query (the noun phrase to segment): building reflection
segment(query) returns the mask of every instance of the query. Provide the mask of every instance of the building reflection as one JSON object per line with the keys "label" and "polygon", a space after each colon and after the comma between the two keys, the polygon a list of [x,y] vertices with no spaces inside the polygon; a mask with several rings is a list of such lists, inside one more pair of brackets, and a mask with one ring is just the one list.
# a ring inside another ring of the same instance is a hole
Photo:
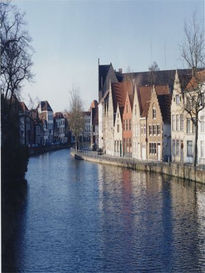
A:
{"label": "building reflection", "polygon": [[[199,265],[204,258],[203,254],[204,244],[202,239],[205,234],[204,223],[204,186],[201,192],[195,188],[195,184],[180,180],[175,178],[152,173],[139,172],[121,168],[104,166],[100,165],[98,178],[99,186],[99,206],[102,211],[101,215],[103,238],[103,256],[107,262],[110,258],[122,261],[117,265],[110,261],[110,270],[118,270],[126,267],[126,264],[132,264],[133,271],[143,268],[151,270],[158,268],[159,272],[176,272],[180,268],[181,272],[186,272],[195,265]],[[120,249],[120,253],[115,253],[116,249]]]}

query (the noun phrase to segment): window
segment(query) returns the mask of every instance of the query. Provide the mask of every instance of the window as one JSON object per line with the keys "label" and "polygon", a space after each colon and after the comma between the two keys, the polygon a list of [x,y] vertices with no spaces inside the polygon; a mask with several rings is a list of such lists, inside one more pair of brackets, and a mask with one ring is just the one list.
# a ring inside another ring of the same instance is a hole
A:
{"label": "window", "polygon": [[191,133],[191,121],[188,117],[187,120],[187,133]]}
{"label": "window", "polygon": [[156,135],[156,125],[153,125],[153,135]]}
{"label": "window", "polygon": [[174,157],[176,153],[175,152],[175,140],[172,140],[172,154]]}
{"label": "window", "polygon": [[176,95],[176,104],[180,104],[180,96],[178,95]]}
{"label": "window", "polygon": [[179,156],[179,140],[176,140],[176,156]]}
{"label": "window", "polygon": [[136,103],[134,108],[135,110],[135,116],[137,112],[136,110]]}
{"label": "window", "polygon": [[128,105],[126,105],[126,111],[128,114]]}
{"label": "window", "polygon": [[160,125],[157,125],[157,135],[160,135]]}
{"label": "window", "polygon": [[149,143],[149,153],[152,154],[156,154],[156,149],[157,151],[156,147],[156,143]]}
{"label": "window", "polygon": [[200,156],[203,158],[205,158],[205,141],[201,140],[203,141],[200,141]]}
{"label": "window", "polygon": [[201,116],[200,122],[201,120],[201,127],[200,125],[201,129],[201,132],[205,132],[205,116]]}
{"label": "window", "polygon": [[192,147],[192,141],[187,141],[187,155],[188,157],[192,157],[193,156]]}
{"label": "window", "polygon": [[117,131],[119,134],[119,124],[117,124]]}
{"label": "window", "polygon": [[180,131],[183,131],[184,129],[184,121],[183,114],[180,114]]}
{"label": "window", "polygon": [[129,130],[131,130],[131,120],[129,120]]}
{"label": "window", "polygon": [[149,126],[149,135],[152,135],[152,126]]}
{"label": "window", "polygon": [[175,131],[175,115],[172,115],[172,131]]}
{"label": "window", "polygon": [[152,110],[152,118],[155,119],[156,119],[156,109],[154,107]]}
{"label": "window", "polygon": [[179,131],[179,115],[176,115],[176,131]]}

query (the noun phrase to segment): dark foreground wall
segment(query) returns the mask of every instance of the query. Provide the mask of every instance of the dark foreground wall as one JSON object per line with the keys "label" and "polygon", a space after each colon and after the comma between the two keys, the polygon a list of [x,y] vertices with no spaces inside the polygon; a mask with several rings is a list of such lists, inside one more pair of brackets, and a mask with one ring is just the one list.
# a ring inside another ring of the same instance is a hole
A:
{"label": "dark foreground wall", "polygon": [[171,176],[175,176],[183,179],[190,180],[198,182],[203,183],[205,184],[205,168],[200,167],[194,168],[194,166],[190,165],[173,163],[159,162],[140,161],[130,158],[125,158],[111,157],[104,155],[99,155],[92,153],[84,152],[80,152],[74,153],[76,152],[72,151],[72,155],[76,157],[77,155],[77,159],[81,159],[93,162],[112,165],[130,168],[136,170],[138,170],[148,172],[153,172],[170,175]]}

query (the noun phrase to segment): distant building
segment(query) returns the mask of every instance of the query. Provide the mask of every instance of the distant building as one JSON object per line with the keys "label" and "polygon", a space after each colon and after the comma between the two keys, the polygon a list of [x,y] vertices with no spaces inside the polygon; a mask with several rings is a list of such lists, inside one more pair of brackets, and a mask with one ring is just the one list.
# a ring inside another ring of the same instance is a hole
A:
{"label": "distant building", "polygon": [[60,144],[64,144],[68,142],[68,139],[66,135],[66,120],[63,114],[64,113],[58,112],[54,114],[54,131],[53,142],[56,143]]}
{"label": "distant building", "polygon": [[48,101],[41,101],[37,107],[40,118],[41,119],[43,123],[44,135],[44,145],[51,144],[53,143],[53,111]]}
{"label": "distant building", "polygon": [[40,120],[38,111],[36,110],[38,109],[31,109],[30,111],[30,115],[32,119],[33,123],[33,128],[34,144],[38,146],[41,146],[43,143],[43,125],[42,120]]}
{"label": "distant building", "polygon": [[20,102],[19,105],[19,120],[20,124],[19,124],[20,142],[21,144],[27,146],[31,146],[34,142],[34,132],[33,125],[34,127],[33,121],[31,117],[30,113],[25,103],[24,102]]}
{"label": "distant building", "polygon": [[91,115],[90,111],[85,111],[83,112],[84,118],[84,129],[81,135],[81,138],[82,142],[90,143],[90,139],[91,129],[90,124],[91,126]]}
{"label": "distant building", "polygon": [[98,147],[98,139],[99,135],[98,128],[98,104],[96,100],[95,100],[91,103],[90,112],[90,128],[91,136],[90,134],[91,147],[95,146]]}

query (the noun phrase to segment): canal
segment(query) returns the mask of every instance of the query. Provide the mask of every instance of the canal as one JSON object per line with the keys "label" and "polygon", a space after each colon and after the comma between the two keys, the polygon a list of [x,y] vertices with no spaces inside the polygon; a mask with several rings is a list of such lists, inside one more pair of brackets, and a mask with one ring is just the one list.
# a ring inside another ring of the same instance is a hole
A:
{"label": "canal", "polygon": [[25,199],[15,218],[16,224],[12,234],[4,263],[4,270],[10,272],[30,272],[34,273],[41,272],[47,273],[54,272],[78,273],[89,272],[129,272],[175,272],[179,273],[196,272],[205,272],[205,187],[199,184],[186,182],[157,174],[148,174],[117,167],[109,166],[74,160],[70,155],[69,150],[60,150],[30,158],[26,179],[28,184]]}

